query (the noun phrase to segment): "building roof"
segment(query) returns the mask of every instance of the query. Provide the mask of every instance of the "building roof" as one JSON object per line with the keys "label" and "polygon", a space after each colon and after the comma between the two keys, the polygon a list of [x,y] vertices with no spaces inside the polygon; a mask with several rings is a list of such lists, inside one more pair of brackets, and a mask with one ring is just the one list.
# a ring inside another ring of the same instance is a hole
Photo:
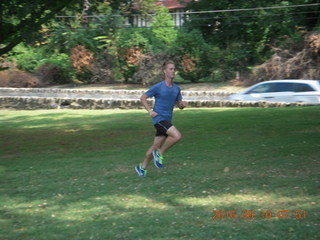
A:
{"label": "building roof", "polygon": [[159,1],[155,4],[157,5],[161,5],[165,7],[170,10],[174,9],[185,8],[188,2],[190,2],[193,0],[161,0],[163,1]]}

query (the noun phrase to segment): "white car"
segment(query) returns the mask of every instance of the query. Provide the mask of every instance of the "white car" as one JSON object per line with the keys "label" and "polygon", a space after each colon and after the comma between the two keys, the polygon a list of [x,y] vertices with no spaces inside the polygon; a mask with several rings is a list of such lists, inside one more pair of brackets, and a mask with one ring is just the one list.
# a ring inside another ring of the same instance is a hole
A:
{"label": "white car", "polygon": [[320,104],[320,80],[274,80],[270,81],[267,81],[256,84],[250,87],[244,91],[240,93],[238,93],[228,96],[228,100],[241,101],[261,101],[284,102],[289,102],[287,103],[298,102],[312,104]]}

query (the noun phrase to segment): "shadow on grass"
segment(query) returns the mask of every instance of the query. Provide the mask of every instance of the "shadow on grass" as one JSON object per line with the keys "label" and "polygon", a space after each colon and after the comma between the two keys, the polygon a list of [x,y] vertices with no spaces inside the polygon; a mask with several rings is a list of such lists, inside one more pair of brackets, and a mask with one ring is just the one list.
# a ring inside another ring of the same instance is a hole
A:
{"label": "shadow on grass", "polygon": [[[125,112],[108,117],[100,112],[73,112],[47,116],[40,114],[41,119],[32,122],[33,117],[26,114],[25,120],[8,116],[5,118],[13,122],[2,123],[1,133],[12,140],[13,146],[8,146],[7,152],[1,155],[1,222],[0,239],[7,239],[276,239],[319,239],[318,187],[319,181],[319,144],[316,139],[317,132],[309,132],[305,129],[316,129],[317,115],[312,108],[282,111],[265,109],[251,110],[191,110],[177,113],[177,120],[185,139],[167,153],[167,168],[161,171],[150,165],[147,178],[139,178],[133,168],[140,161],[152,138],[148,132],[154,129],[145,126],[150,123],[143,111]],[[212,219],[219,211],[228,212],[235,211],[236,217],[226,214],[222,219]],[[77,121],[79,131],[56,134],[70,128]],[[289,217],[280,219],[276,214],[280,211],[290,211]],[[306,211],[306,218],[296,219],[296,211]],[[262,219],[262,212],[272,211],[273,217]],[[25,135],[23,141],[15,140],[21,133]],[[282,121],[290,117],[290,127]],[[315,118],[303,119],[306,113]],[[20,148],[21,152],[13,152],[13,148]],[[245,131],[247,136],[239,138]],[[32,133],[26,126],[33,127]],[[308,143],[299,147],[304,141]]]}
{"label": "shadow on grass", "polygon": [[[295,184],[284,187],[277,183],[280,179],[269,181],[270,186],[263,187],[242,176],[246,173],[242,172],[231,177],[224,173],[212,170],[212,175],[206,174],[202,176],[196,175],[194,179],[189,175],[191,170],[187,168],[180,170],[174,166],[160,173],[157,169],[152,169],[153,174],[146,178],[138,178],[131,168],[115,165],[112,170],[102,168],[93,172],[92,163],[80,163],[81,168],[92,170],[84,173],[79,169],[69,170],[67,176],[58,173],[63,169],[53,169],[38,173],[39,169],[34,167],[28,172],[36,177],[19,174],[25,183],[15,189],[7,190],[2,199],[2,225],[2,234],[10,236],[6,239],[30,239],[35,237],[39,239],[150,239],[214,239],[248,239],[252,236],[264,239],[316,239],[318,231],[316,206],[311,203],[317,199],[311,194],[299,193],[298,188],[303,189],[303,183],[299,185]],[[211,219],[215,215],[212,211],[236,211],[237,219],[232,219],[230,215],[221,219]],[[291,211],[289,218],[279,219],[277,216],[278,211]],[[303,210],[307,212],[307,218],[296,219],[294,212]],[[268,219],[261,219],[261,211],[271,211],[275,216]],[[255,182],[261,182],[262,177],[252,176]],[[255,217],[251,220],[249,211],[254,211]],[[288,197],[291,193],[295,196]]]}

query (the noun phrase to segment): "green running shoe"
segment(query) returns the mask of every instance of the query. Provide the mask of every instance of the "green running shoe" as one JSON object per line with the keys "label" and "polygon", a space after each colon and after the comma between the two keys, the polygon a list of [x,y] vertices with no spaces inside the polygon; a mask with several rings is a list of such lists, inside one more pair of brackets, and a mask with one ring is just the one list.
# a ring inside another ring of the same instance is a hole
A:
{"label": "green running shoe", "polygon": [[142,164],[140,164],[136,166],[135,169],[139,175],[140,176],[144,177],[145,175],[146,177],[147,171],[147,170],[142,168],[141,165]]}
{"label": "green running shoe", "polygon": [[153,151],[154,163],[157,168],[163,168],[163,159],[164,159],[163,155],[160,155],[158,150],[153,150]]}

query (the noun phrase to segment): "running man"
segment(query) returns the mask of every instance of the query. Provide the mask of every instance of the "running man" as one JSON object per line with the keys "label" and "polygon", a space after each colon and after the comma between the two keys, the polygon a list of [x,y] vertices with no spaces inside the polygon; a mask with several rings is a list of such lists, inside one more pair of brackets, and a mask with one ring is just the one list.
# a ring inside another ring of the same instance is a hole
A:
{"label": "running man", "polygon": [[[139,176],[145,176],[147,172],[146,168],[151,160],[154,159],[154,163],[157,168],[163,168],[164,153],[181,139],[181,134],[177,128],[171,124],[173,109],[176,103],[181,110],[187,105],[182,99],[180,87],[173,83],[173,79],[175,75],[175,64],[171,61],[163,63],[162,70],[164,80],[154,85],[140,97],[142,103],[152,118],[154,126],[156,129],[155,137],[152,146],[147,151],[144,159],[142,163],[136,166],[136,170]],[[155,98],[155,102],[153,110],[149,105],[147,99],[153,97]]]}

